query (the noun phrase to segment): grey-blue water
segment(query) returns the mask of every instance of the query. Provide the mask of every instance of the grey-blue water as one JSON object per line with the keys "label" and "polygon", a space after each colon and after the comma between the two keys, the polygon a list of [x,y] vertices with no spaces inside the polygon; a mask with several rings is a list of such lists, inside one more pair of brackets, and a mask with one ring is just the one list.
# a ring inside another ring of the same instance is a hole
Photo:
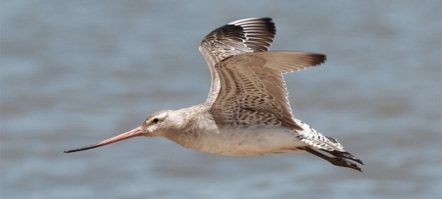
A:
{"label": "grey-blue water", "polygon": [[[30,1],[2,0],[1,7],[1,198],[227,198],[362,198],[442,198],[442,1],[166,1]],[[89,144],[136,127],[151,112],[167,108],[173,109],[192,105],[204,101],[210,86],[209,71],[197,48],[202,37],[215,28],[233,20],[256,16],[272,16],[277,26],[277,34],[272,50],[300,50],[324,53],[328,56],[327,62],[321,66],[285,76],[295,116],[308,123],[325,134],[339,139],[347,149],[364,160],[366,164],[363,174],[347,169],[334,167],[327,162],[305,153],[245,158],[224,157],[187,150],[163,138],[137,138],[94,150],[64,155],[63,150]]]}

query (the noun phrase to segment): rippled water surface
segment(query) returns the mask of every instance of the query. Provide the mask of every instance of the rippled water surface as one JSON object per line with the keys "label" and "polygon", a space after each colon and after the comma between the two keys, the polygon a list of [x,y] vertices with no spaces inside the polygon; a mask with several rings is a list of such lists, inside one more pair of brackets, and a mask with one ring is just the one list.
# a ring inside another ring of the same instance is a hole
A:
{"label": "rippled water surface", "polygon": [[[5,0],[1,2],[1,122],[1,198],[299,198],[442,198],[442,70],[442,3],[438,1],[246,1],[241,3],[233,1],[22,1]],[[363,173],[336,167],[308,154],[283,154],[263,157],[235,158],[210,155],[188,150],[162,138],[138,138],[95,150],[72,154],[62,154],[63,150],[94,142],[136,127],[150,112],[166,108],[173,109],[192,105],[205,100],[210,83],[209,71],[197,48],[201,38],[213,29],[230,21],[252,16],[271,16],[277,24],[277,34],[272,50],[300,50],[325,53],[329,59],[322,66],[286,76],[291,101],[296,116],[325,134],[339,139],[348,150],[362,158],[366,164]]]}

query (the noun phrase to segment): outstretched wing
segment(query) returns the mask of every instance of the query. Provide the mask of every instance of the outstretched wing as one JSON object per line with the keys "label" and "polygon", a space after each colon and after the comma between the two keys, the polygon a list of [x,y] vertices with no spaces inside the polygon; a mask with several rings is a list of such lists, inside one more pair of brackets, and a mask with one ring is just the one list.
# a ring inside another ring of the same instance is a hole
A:
{"label": "outstretched wing", "polygon": [[271,18],[248,18],[228,23],[228,24],[216,29],[210,33],[203,39],[199,49],[209,66],[211,73],[212,80],[211,87],[208,98],[206,102],[213,103],[218,94],[219,88],[219,78],[217,72],[214,68],[217,63],[231,56],[251,52],[265,52],[271,44],[276,33],[275,26]]}
{"label": "outstretched wing", "polygon": [[256,53],[247,53],[233,56],[216,64],[215,67],[220,79],[220,91],[218,96],[212,106],[211,111],[218,125],[225,126],[277,125],[281,125],[296,129],[302,129],[294,120],[288,98],[288,94],[282,74],[289,72],[298,71],[302,69],[320,64],[326,60],[325,55],[302,52],[258,52]]}

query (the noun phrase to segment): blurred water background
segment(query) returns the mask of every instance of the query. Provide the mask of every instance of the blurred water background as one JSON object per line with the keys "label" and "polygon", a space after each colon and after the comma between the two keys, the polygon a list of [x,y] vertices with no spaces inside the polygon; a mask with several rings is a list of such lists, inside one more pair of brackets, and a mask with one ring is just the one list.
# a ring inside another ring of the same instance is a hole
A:
{"label": "blurred water background", "polygon": [[[1,198],[242,198],[402,198],[441,198],[442,194],[442,1],[436,1],[206,1],[66,1],[42,1],[1,0],[1,146]],[[238,158],[210,155],[185,149],[165,139],[138,138],[90,151],[72,154],[62,154],[64,150],[92,143],[130,129],[140,124],[148,113],[162,109],[174,109],[199,103],[205,100],[210,84],[209,69],[197,50],[202,37],[215,28],[233,20],[258,16],[272,16],[277,26],[277,35],[271,50],[298,50],[325,53],[328,59],[322,66],[286,76],[291,102],[296,116],[325,134],[339,139],[347,149],[363,159],[366,164],[363,173],[337,167],[308,154],[284,154],[261,157]]]}

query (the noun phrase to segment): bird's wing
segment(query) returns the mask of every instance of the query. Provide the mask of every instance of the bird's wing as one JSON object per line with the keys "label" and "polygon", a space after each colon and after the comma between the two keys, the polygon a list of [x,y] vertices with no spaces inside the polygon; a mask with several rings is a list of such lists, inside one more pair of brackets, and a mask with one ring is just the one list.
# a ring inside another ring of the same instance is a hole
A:
{"label": "bird's wing", "polygon": [[231,56],[251,52],[265,52],[271,44],[276,33],[275,26],[271,18],[248,18],[229,23],[216,29],[207,35],[202,41],[199,47],[199,50],[207,62],[210,68],[212,80],[210,92],[206,102],[213,103],[218,95],[219,89],[219,76],[214,68],[217,63]]}
{"label": "bird's wing", "polygon": [[288,94],[282,74],[284,73],[297,71],[323,63],[326,59],[326,55],[302,52],[258,52],[256,53],[247,53],[233,56],[216,64],[215,67],[220,79],[220,92],[212,106],[211,111],[217,124],[221,126],[240,126],[263,125],[281,125],[296,129],[301,129],[294,121],[290,105],[288,99]]}

